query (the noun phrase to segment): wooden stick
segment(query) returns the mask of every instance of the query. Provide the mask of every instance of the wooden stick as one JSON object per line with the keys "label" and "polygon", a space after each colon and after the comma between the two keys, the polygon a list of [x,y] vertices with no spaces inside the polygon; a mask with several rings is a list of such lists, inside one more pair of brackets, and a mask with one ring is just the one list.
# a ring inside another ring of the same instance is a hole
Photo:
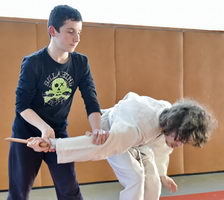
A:
{"label": "wooden stick", "polygon": [[[13,138],[8,137],[10,138],[5,138],[6,141],[12,142],[16,142],[26,144],[29,142],[25,139]],[[49,145],[49,144],[45,142],[42,142],[38,145],[41,147],[48,147]]]}
{"label": "wooden stick", "polygon": [[5,140],[11,142],[15,142],[27,144],[29,142],[25,139],[13,138],[5,138]]}

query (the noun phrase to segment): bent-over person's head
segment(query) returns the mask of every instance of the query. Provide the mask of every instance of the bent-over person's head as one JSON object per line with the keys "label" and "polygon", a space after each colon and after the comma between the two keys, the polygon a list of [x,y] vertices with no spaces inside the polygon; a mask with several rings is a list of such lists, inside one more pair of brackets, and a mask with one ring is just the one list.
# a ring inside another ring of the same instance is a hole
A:
{"label": "bent-over person's head", "polygon": [[159,118],[159,124],[162,130],[162,132],[165,136],[167,145],[173,148],[180,146],[183,144],[189,143],[196,147],[200,147],[207,142],[210,137],[212,131],[216,126],[216,121],[212,114],[203,106],[196,101],[187,99],[184,99],[179,101],[172,105],[171,109],[165,109],[161,114]]}

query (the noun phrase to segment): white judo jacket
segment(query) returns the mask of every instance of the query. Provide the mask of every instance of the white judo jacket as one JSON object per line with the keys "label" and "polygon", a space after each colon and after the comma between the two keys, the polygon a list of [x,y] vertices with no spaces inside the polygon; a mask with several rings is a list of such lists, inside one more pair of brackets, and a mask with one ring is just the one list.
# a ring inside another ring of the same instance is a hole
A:
{"label": "white judo jacket", "polygon": [[145,96],[140,96],[136,93],[130,92],[112,108],[106,110],[102,116],[102,129],[104,129],[104,124],[109,122],[110,126],[109,130],[110,134],[108,138],[104,144],[100,145],[92,144],[92,136],[81,136],[70,138],[58,139],[56,143],[56,151],[57,155],[58,163],[65,163],[74,161],[78,162],[82,161],[99,160],[105,159],[113,155],[119,154],[128,150],[129,148],[138,146],[147,145],[151,146],[153,149],[153,143],[158,140],[160,133],[161,135],[159,124],[159,116],[164,109],[169,107],[172,105],[169,102],[161,100],[156,100],[152,98]]}

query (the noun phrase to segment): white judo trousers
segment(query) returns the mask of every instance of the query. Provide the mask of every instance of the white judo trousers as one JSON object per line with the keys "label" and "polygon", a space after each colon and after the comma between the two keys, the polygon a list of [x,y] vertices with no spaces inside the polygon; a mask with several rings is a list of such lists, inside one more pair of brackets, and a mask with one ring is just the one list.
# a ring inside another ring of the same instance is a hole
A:
{"label": "white judo trousers", "polygon": [[164,136],[160,136],[153,144],[130,148],[128,151],[121,154],[112,156],[107,159],[110,165],[113,169],[119,181],[124,188],[120,193],[120,200],[159,200],[161,193],[161,185],[160,176],[166,175],[169,161],[169,155],[172,151],[172,148],[170,148],[166,145]]}
{"label": "white judo trousers", "polygon": [[[92,144],[92,137],[88,136],[81,136],[72,138],[58,139],[56,143],[56,150],[58,163],[63,163],[75,161],[78,162],[83,161],[108,159],[109,162],[122,185],[126,188],[121,193],[120,200],[157,200],[160,193],[161,186],[159,178],[159,168],[155,162],[154,153],[150,145],[151,144],[158,140],[160,134],[159,123],[159,114],[166,108],[170,108],[170,103],[163,101],[159,101],[145,96],[141,96],[131,92],[126,95],[123,100],[119,101],[113,108],[107,109],[105,113],[102,116],[102,129],[109,130],[110,134],[106,142],[102,145],[96,145]],[[136,180],[141,180],[142,183],[135,188],[129,184],[130,178],[133,179],[133,183],[136,185]],[[161,168],[167,169],[167,159],[161,159],[166,161],[161,162]],[[155,197],[150,197],[154,192],[157,191]],[[127,196],[126,190],[133,193]],[[138,193],[139,194],[135,199],[134,195]],[[126,187],[128,184],[131,187]],[[123,168],[125,170],[119,170]],[[131,174],[134,176],[129,176]]]}
{"label": "white judo trousers", "polygon": [[154,156],[150,149],[145,149],[145,153],[148,153],[143,155],[142,151],[137,148],[131,148],[130,150],[119,155],[113,156],[107,159],[109,163],[113,169],[119,181],[124,188],[120,193],[120,200],[159,200],[161,192],[161,184],[159,174],[154,160]]}

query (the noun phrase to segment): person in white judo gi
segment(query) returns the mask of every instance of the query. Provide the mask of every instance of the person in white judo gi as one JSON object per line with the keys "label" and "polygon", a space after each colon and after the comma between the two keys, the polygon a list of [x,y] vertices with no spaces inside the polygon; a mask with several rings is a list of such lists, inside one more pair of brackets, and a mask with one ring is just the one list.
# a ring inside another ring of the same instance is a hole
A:
{"label": "person in white judo gi", "polygon": [[[189,100],[185,100],[179,101],[172,105],[168,101],[158,100],[145,96],[140,96],[136,93],[130,92],[113,107],[102,111],[101,128],[110,133],[105,143],[101,145],[96,145],[92,143],[92,135],[89,131],[87,135],[70,138],[60,139],[51,139],[52,146],[56,149],[58,163],[76,162],[107,159],[114,171],[120,183],[124,186],[124,190],[120,194],[120,200],[158,200],[161,192],[161,186],[160,179],[170,191],[175,191],[177,186],[173,180],[166,175],[169,159],[169,155],[172,151],[172,148],[178,147],[186,143],[190,143],[194,146],[201,146],[208,141],[212,129],[215,121],[211,114],[202,106],[195,101]],[[42,138],[30,138],[27,145],[37,151],[46,151],[48,147],[40,147],[39,144],[44,141]]]}

